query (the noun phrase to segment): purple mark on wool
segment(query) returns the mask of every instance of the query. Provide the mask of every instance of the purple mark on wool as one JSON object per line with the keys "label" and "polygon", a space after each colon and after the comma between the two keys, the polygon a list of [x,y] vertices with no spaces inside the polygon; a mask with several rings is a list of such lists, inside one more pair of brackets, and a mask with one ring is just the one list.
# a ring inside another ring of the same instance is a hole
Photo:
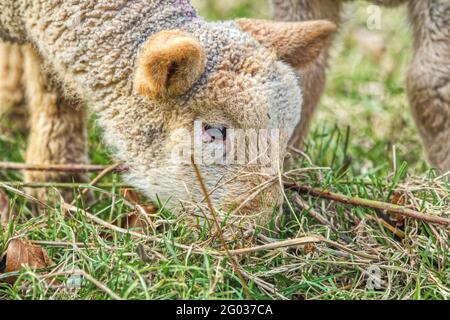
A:
{"label": "purple mark on wool", "polygon": [[182,9],[184,13],[191,17],[197,17],[197,12],[190,0],[172,0],[173,2],[177,7]]}

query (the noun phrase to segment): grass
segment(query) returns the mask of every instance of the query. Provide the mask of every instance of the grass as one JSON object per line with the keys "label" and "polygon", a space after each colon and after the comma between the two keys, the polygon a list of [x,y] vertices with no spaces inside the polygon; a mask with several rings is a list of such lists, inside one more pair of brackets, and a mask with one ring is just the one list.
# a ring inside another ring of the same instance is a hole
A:
{"label": "grass", "polygon": [[[404,204],[427,213],[449,216],[450,210],[448,179],[435,179],[440,175],[426,164],[418,135],[408,108],[403,81],[410,56],[411,45],[404,9],[382,10],[382,30],[367,33],[365,5],[359,3],[349,7],[345,16],[346,24],[333,51],[327,89],[311,131],[305,151],[311,161],[301,156],[295,156],[294,168],[328,168],[302,171],[290,177],[298,182],[347,195]],[[0,233],[0,253],[12,235],[43,242],[55,266],[45,270],[23,269],[14,285],[0,284],[0,299],[113,299],[108,289],[124,299],[245,299],[244,291],[227,257],[213,252],[221,249],[220,240],[211,236],[210,226],[184,213],[172,211],[160,203],[161,209],[149,216],[155,227],[147,232],[156,242],[113,231],[90,220],[80,211],[67,215],[58,201],[49,202],[48,214],[33,218],[30,205],[17,192],[8,192],[11,198],[10,205],[20,213],[7,231]],[[448,299],[450,294],[450,274],[448,229],[394,216],[391,223],[399,228],[392,230],[380,219],[385,213],[304,196],[302,206],[297,205],[295,194],[289,192],[277,232],[271,236],[281,240],[312,235],[319,235],[353,250],[355,255],[323,243],[292,248],[264,251],[243,255],[239,262],[247,279],[251,296],[255,299]],[[249,0],[220,2],[197,0],[198,5],[209,20],[243,16],[269,17],[268,9],[264,1]],[[120,187],[116,186],[102,191],[92,188],[98,200],[89,210],[108,222],[132,210],[127,205]],[[1,161],[23,161],[25,138],[19,135],[12,138],[0,137]],[[90,155],[93,163],[110,163],[108,153],[101,143],[99,129],[92,125],[90,131]],[[65,271],[82,270],[100,283],[95,284],[84,276],[61,274],[52,282],[44,276],[51,270]],[[21,179],[20,174],[0,171],[0,180],[16,181]],[[367,46],[364,40],[369,34],[373,42],[381,41],[388,50]],[[313,213],[320,215],[335,226],[336,231],[315,219]],[[382,281],[371,287],[369,273],[374,270]],[[360,258],[358,252],[379,256],[377,261]],[[120,177],[112,174],[105,181],[120,184]],[[72,190],[76,196],[83,186]],[[77,203],[76,207],[85,208],[85,203]],[[191,251],[178,245],[192,246]]]}

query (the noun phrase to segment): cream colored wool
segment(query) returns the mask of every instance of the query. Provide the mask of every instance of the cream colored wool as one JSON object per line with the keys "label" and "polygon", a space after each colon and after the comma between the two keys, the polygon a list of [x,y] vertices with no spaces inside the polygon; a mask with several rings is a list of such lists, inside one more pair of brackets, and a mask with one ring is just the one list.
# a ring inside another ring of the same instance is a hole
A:
{"label": "cream colored wool", "polygon": [[[396,6],[402,4],[407,4],[413,29],[414,41],[414,57],[409,69],[407,77],[407,90],[411,108],[424,144],[427,157],[430,163],[445,172],[450,171],[450,0],[372,0],[376,4],[390,6]],[[273,8],[275,20],[286,21],[305,21],[313,19],[327,19],[339,25],[340,21],[340,14],[344,1],[340,0],[271,0]],[[302,86],[304,90],[304,102],[302,112],[302,120],[297,127],[291,142],[297,147],[301,147],[323,90],[325,82],[325,72],[328,55],[325,51],[319,61],[302,76]]]}
{"label": "cream colored wool", "polygon": [[[118,160],[124,161],[131,168],[124,178],[151,198],[172,199],[173,203],[204,199],[191,163],[174,164],[168,161],[174,149],[186,142],[181,132],[193,133],[195,120],[200,120],[211,125],[225,125],[230,128],[247,129],[279,129],[281,133],[280,150],[285,151],[288,140],[300,118],[302,95],[297,76],[292,68],[278,58],[298,56],[302,64],[313,62],[335,29],[329,22],[318,22],[312,27],[308,24],[264,24],[265,39],[251,27],[243,32],[238,22],[208,23],[198,16],[188,0],[75,0],[63,1],[35,0],[2,0],[0,4],[0,37],[20,43],[30,42],[36,47],[29,52],[29,59],[35,59],[41,71],[41,76],[36,74],[37,69],[30,66],[26,86],[35,90],[30,93],[34,120],[28,161],[67,162],[86,162],[84,114],[79,108],[85,104],[98,115],[98,122],[104,130],[104,138]],[[229,209],[238,207],[257,218],[262,212],[270,213],[274,204],[282,200],[276,179],[255,195],[255,187],[272,177],[261,166],[242,164],[232,166],[200,163],[200,167],[215,206]],[[289,45],[276,40],[271,34],[282,35]],[[283,153],[273,162],[276,168],[281,167]],[[283,30],[290,30],[290,39]],[[311,44],[314,50],[307,50]],[[277,49],[283,50],[280,56]],[[73,159],[64,156],[71,154]]]}
{"label": "cream colored wool", "polygon": [[14,129],[25,130],[27,121],[26,117],[25,96],[23,88],[23,69],[24,65],[22,48],[18,45],[0,43],[0,121],[4,126],[0,125],[0,133],[7,133]]}

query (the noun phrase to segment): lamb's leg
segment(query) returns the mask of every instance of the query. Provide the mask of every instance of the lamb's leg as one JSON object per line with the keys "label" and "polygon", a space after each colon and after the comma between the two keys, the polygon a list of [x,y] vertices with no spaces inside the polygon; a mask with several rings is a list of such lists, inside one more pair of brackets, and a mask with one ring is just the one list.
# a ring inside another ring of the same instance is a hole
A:
{"label": "lamb's leg", "polygon": [[450,170],[450,40],[450,25],[449,21],[450,13],[450,2],[446,0],[411,1],[409,7],[414,29],[414,58],[408,72],[407,83],[408,94],[413,113],[424,144],[428,159],[430,163],[444,171]]}
{"label": "lamb's leg", "polygon": [[27,119],[24,88],[22,80],[23,72],[23,61],[22,46],[10,44],[0,42],[0,133],[5,133],[16,130],[24,131],[26,129]]}
{"label": "lamb's leg", "polygon": [[[328,50],[325,50],[321,56],[314,65],[309,67],[308,70],[300,72],[302,76],[302,84],[304,96],[304,104],[302,110],[301,120],[294,132],[290,143],[293,147],[300,148],[302,147],[316,108],[325,87],[327,62],[328,58]],[[305,0],[272,0],[273,14],[274,19],[280,21],[299,21],[319,19],[326,19],[339,24],[340,18],[340,13],[342,5],[341,0],[317,0],[313,1]]]}
{"label": "lamb's leg", "polygon": [[[30,112],[30,131],[29,144],[26,155],[26,162],[30,164],[82,164],[88,162],[86,143],[87,136],[86,127],[86,111],[83,105],[75,100],[66,98],[62,93],[57,82],[52,80],[43,69],[40,57],[30,45],[24,53],[25,57],[25,81]],[[82,174],[75,174],[56,172],[38,172],[26,171],[25,176],[25,182],[59,182],[86,181],[87,177]],[[46,201],[48,196],[46,190],[40,189],[29,190],[41,200]],[[66,201],[71,201],[73,197],[72,190],[66,190],[61,192]]]}

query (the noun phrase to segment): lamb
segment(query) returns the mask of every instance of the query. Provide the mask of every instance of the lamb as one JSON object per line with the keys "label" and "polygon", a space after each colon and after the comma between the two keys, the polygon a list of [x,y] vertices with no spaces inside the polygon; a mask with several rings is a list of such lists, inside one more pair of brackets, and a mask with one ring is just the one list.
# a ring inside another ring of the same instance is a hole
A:
{"label": "lamb", "polygon": [[[32,0],[3,0],[0,4],[0,39],[22,45],[23,77],[9,87],[19,88],[22,84],[26,89],[31,129],[26,159],[28,163],[86,163],[86,108],[97,115],[99,125],[104,129],[104,139],[111,148],[117,160],[125,162],[129,169],[124,179],[152,199],[184,201],[202,200],[203,196],[190,161],[172,161],[175,154],[190,154],[194,137],[200,135],[207,151],[219,154],[218,161],[229,157],[232,129],[267,131],[279,131],[278,137],[267,144],[279,145],[272,162],[280,169],[288,140],[300,118],[302,92],[294,68],[301,70],[314,63],[336,30],[334,23],[324,20],[301,22],[272,22],[248,19],[209,24],[199,16],[189,0],[72,0],[66,1]],[[204,176],[213,203],[216,208],[232,209],[266,219],[274,204],[281,201],[279,186],[261,163],[251,160],[232,164],[197,162]],[[83,181],[87,177],[42,173],[26,173],[26,181]],[[254,144],[244,139],[244,151],[254,149]],[[9,45],[3,45],[3,50],[13,50]]]}
{"label": "lamb", "polygon": [[[422,1],[406,0],[372,0],[375,4],[393,7],[403,4],[407,4],[414,35],[414,57],[409,69],[407,77],[407,91],[413,115],[422,138],[429,163],[445,172],[450,171],[450,4],[449,0],[426,0]],[[313,19],[326,19],[332,21],[339,26],[343,0],[319,0],[315,1],[299,0],[272,0],[274,20],[285,21],[307,21]],[[328,50],[324,50],[323,54],[311,68],[305,72],[301,80],[304,91],[304,102],[302,112],[302,120],[295,130],[291,142],[296,148],[301,148],[324,87],[326,78],[325,73],[328,57]]]}

